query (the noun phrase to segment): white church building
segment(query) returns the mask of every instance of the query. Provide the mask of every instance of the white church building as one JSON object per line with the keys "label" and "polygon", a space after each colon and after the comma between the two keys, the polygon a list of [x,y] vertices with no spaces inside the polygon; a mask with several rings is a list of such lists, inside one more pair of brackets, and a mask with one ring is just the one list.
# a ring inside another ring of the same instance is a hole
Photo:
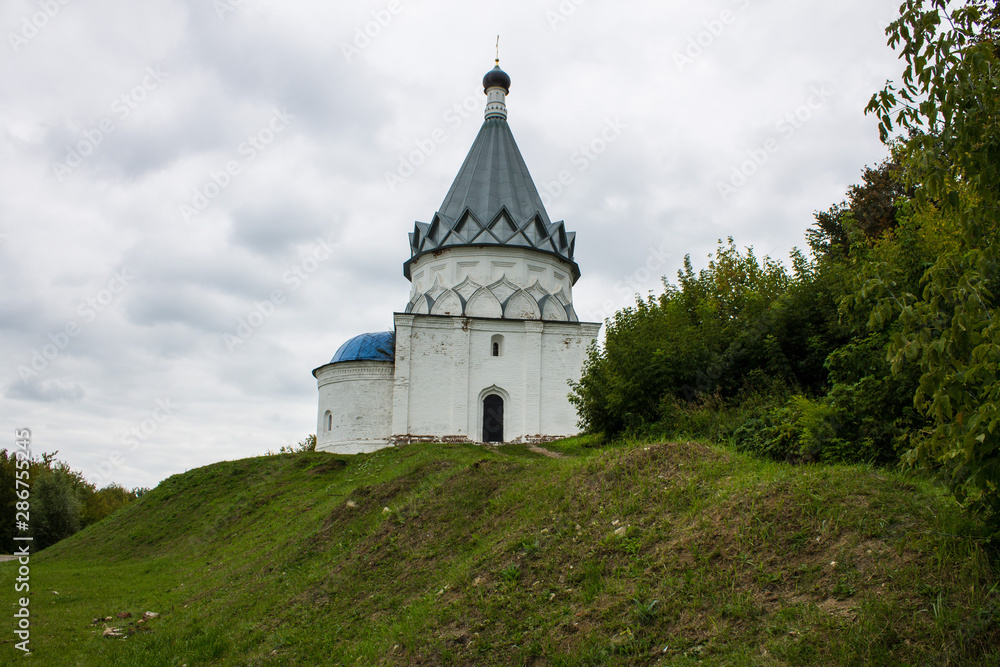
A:
{"label": "white church building", "polygon": [[601,324],[580,322],[573,307],[572,288],[581,274],[574,258],[575,235],[561,222],[551,222],[508,125],[506,99],[512,82],[498,63],[482,80],[487,99],[485,121],[442,204],[429,223],[417,222],[410,236],[411,257],[403,264],[403,275],[412,283],[410,298],[402,312],[394,313],[394,331],[363,334],[343,343],[329,363],[312,371],[318,383],[317,450],[358,454],[409,442],[539,442],[578,433],[577,414],[568,399],[570,381],[579,380],[588,347],[597,336]]}

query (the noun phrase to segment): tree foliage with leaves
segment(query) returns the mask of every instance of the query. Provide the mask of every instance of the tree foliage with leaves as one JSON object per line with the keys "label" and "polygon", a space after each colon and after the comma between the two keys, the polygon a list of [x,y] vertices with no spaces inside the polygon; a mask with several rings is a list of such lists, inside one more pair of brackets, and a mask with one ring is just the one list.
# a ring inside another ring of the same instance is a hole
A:
{"label": "tree foliage with leaves", "polygon": [[907,187],[899,177],[900,167],[898,159],[891,157],[875,167],[867,167],[862,171],[862,183],[850,186],[847,192],[847,200],[823,212],[817,212],[814,227],[807,232],[806,238],[816,256],[847,255],[858,240],[874,243],[880,236],[896,228],[900,202],[910,198],[913,193],[912,187]]}
{"label": "tree foliage with leaves", "polygon": [[899,19],[888,26],[889,45],[898,48],[905,66],[901,84],[890,83],[873,96],[867,112],[876,114],[890,157],[880,165],[863,170],[861,182],[848,190],[846,201],[816,215],[815,225],[806,235],[814,256],[793,255],[791,274],[769,259],[758,263],[751,248],[740,253],[732,240],[722,245],[707,268],[696,274],[688,258],[676,286],[666,283],[663,295],[640,300],[608,321],[604,349],[594,347],[572,396],[586,428],[613,436],[628,431],[729,438],[737,447],[777,459],[904,464],[941,475],[959,502],[984,519],[992,534],[1000,537],[1000,191],[1000,5],[995,1],[903,0]]}
{"label": "tree foliage with leaves", "polygon": [[688,256],[675,286],[665,281],[662,295],[637,299],[635,306],[623,310],[607,321],[604,346],[592,348],[579,383],[574,384],[570,400],[577,406],[583,427],[612,436],[663,420],[670,421],[677,405],[693,404],[708,397],[731,398],[765,383],[798,388],[804,391],[819,391],[826,382],[825,356],[836,328],[836,298],[813,279],[809,263],[798,253],[793,258],[793,273],[769,257],[759,261],[750,248],[741,251],[731,238],[719,244],[707,267],[696,272]]}
{"label": "tree foliage with leaves", "polygon": [[[29,500],[29,525],[35,549],[44,548],[100,520],[142,495],[147,489],[139,488],[129,490],[116,484],[111,484],[100,489],[86,480],[80,472],[73,470],[65,463],[57,460],[56,453],[43,453],[40,458],[32,458],[27,461],[28,481],[31,489]],[[17,497],[15,492],[18,469],[17,463],[19,454],[0,449],[0,552],[9,553],[15,548]]]}
{"label": "tree foliage with leaves", "polygon": [[279,449],[278,454],[290,454],[302,452],[312,452],[316,451],[317,441],[317,436],[314,434],[310,434],[304,439],[300,441],[295,445],[282,445]]}
{"label": "tree foliage with leaves", "polygon": [[996,3],[974,0],[953,8],[943,0],[905,0],[900,17],[887,28],[890,46],[898,47],[906,64],[900,86],[890,83],[873,97],[867,110],[879,116],[882,141],[890,142],[895,127],[910,132],[900,151],[904,183],[913,188],[916,211],[954,234],[955,246],[941,253],[922,277],[920,290],[890,295],[884,281],[874,280],[865,289],[881,298],[871,317],[886,320],[897,317],[901,325],[892,342],[891,361],[897,373],[912,364],[921,372],[914,405],[933,422],[930,430],[916,439],[904,458],[909,464],[939,471],[957,498],[996,527],[1000,524],[1000,322],[996,321],[1000,297],[1000,250],[997,237],[1000,230],[1000,51],[997,39],[1000,15]]}
{"label": "tree foliage with leaves", "polygon": [[31,494],[31,532],[37,549],[42,549],[76,533],[81,527],[81,502],[74,483],[76,481],[70,471],[64,468],[58,467],[42,475],[34,482]]}

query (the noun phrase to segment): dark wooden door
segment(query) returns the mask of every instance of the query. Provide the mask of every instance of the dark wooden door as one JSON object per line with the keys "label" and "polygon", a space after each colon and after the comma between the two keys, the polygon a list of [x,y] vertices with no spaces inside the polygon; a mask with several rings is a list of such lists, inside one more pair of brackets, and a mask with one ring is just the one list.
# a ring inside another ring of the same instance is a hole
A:
{"label": "dark wooden door", "polygon": [[484,399],[483,406],[483,440],[486,442],[504,442],[503,429],[503,409],[504,411],[503,399],[499,395],[491,394]]}

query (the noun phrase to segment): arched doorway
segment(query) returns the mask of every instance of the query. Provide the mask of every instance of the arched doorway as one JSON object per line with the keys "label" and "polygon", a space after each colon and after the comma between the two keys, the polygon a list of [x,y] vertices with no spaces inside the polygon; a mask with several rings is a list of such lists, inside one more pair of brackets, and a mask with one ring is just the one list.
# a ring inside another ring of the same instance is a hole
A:
{"label": "arched doorway", "polygon": [[502,397],[496,394],[490,394],[483,399],[483,442],[504,442],[503,429],[504,420],[503,417],[504,403]]}

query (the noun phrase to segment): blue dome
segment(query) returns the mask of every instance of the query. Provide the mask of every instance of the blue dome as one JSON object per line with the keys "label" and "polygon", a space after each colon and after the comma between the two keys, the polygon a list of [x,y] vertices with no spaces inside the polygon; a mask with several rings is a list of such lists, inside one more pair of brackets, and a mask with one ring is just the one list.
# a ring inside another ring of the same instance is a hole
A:
{"label": "blue dome", "polygon": [[350,361],[394,361],[394,342],[395,334],[391,330],[386,332],[368,333],[357,336],[344,343],[337,351],[332,359],[331,363]]}

